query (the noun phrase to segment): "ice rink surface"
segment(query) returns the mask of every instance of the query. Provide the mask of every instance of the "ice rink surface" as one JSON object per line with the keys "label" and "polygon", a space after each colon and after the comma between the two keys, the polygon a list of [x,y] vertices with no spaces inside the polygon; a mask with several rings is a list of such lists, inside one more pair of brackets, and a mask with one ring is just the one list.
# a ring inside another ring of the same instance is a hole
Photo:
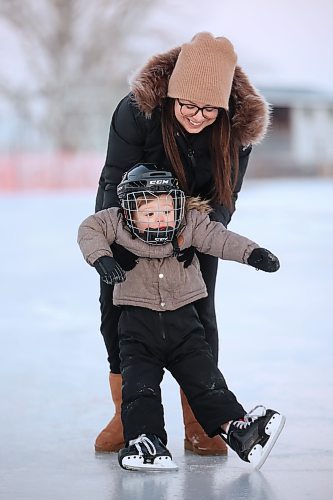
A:
{"label": "ice rink surface", "polygon": [[286,426],[270,456],[260,472],[254,472],[231,451],[228,457],[200,457],[183,451],[183,430],[178,386],[166,372],[162,390],[170,449],[180,470],[170,473],[150,473],[128,472],[119,468],[115,454],[96,455],[93,446],[96,434],[107,422],[113,410],[108,391],[108,372],[104,347],[99,331],[98,280],[97,273],[84,262],[76,242],[78,224],[93,211],[94,193],[53,193],[2,195],[0,202],[1,242],[0,330],[1,334],[0,391],[0,498],[6,500],[92,500],[216,500],[329,500],[333,498],[333,376],[332,361],[333,327],[332,285],[333,279],[333,181],[329,179],[246,180],[230,229],[252,238],[278,255],[281,261],[281,270],[272,276],[235,263],[220,262],[216,298],[220,335],[220,367],[231,389],[248,411],[257,404],[273,407],[287,416]]}

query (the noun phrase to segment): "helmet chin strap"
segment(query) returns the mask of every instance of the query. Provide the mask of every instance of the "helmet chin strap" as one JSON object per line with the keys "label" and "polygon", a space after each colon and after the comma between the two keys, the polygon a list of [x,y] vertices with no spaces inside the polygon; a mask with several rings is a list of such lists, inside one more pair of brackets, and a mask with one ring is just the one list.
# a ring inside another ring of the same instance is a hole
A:
{"label": "helmet chin strap", "polygon": [[163,230],[159,229],[153,229],[145,230],[141,233],[139,233],[139,237],[148,243],[155,244],[162,244],[170,242],[171,238],[174,233],[174,227],[168,226]]}

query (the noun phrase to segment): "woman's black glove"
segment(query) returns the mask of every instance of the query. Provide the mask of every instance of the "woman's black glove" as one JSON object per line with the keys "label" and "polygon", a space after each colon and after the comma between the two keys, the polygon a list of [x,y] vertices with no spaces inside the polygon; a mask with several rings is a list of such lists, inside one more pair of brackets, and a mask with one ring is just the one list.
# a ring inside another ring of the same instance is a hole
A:
{"label": "woman's black glove", "polygon": [[280,267],[279,259],[268,250],[264,248],[255,248],[251,253],[247,261],[248,265],[260,270],[267,272],[276,272]]}
{"label": "woman's black glove", "polygon": [[94,262],[94,266],[101,278],[103,282],[109,285],[113,285],[119,283],[124,282],[126,278],[126,274],[122,268],[113,257],[107,256],[103,256],[98,259]]}
{"label": "woman's black glove", "polygon": [[185,269],[190,266],[194,257],[195,253],[195,247],[191,246],[192,247],[185,248],[184,250],[180,251],[178,255],[177,256],[177,260],[184,263],[184,267]]}
{"label": "woman's black glove", "polygon": [[138,261],[138,256],[133,253],[122,246],[114,242],[111,246],[111,250],[115,259],[124,271],[129,271],[133,269],[136,265]]}

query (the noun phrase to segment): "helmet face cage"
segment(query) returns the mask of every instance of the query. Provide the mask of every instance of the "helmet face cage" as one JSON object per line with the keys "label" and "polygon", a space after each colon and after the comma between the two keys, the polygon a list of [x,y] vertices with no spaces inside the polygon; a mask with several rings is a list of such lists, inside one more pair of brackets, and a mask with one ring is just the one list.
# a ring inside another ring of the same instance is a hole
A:
{"label": "helmet face cage", "polygon": [[151,244],[160,245],[173,241],[181,224],[184,215],[185,201],[185,195],[183,191],[179,189],[178,181],[170,171],[163,170],[159,170],[155,164],[144,163],[137,164],[124,174],[122,179],[117,188],[117,194],[122,206],[126,223],[133,235],[145,242]]}
{"label": "helmet face cage", "polygon": [[144,242],[155,245],[165,244],[172,241],[176,235],[179,229],[184,216],[185,199],[185,195],[183,191],[178,189],[167,190],[159,185],[158,189],[140,191],[136,189],[132,192],[127,192],[121,201],[127,226],[128,226],[133,234]]}

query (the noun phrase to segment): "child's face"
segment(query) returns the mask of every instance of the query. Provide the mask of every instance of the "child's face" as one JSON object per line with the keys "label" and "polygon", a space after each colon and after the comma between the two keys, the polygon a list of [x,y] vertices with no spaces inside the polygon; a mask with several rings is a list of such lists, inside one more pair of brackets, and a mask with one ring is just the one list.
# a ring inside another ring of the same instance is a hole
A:
{"label": "child's face", "polygon": [[174,212],[174,203],[171,195],[167,194],[162,194],[155,197],[146,199],[142,197],[137,199],[137,209],[133,214],[133,219],[138,230],[142,232],[148,229],[164,229],[168,227],[171,228],[175,227]]}

